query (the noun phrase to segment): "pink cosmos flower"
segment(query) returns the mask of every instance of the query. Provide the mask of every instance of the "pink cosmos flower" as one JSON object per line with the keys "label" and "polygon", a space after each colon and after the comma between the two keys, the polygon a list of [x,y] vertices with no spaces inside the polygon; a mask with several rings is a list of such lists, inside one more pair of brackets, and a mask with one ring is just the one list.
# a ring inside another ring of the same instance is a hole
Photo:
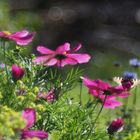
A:
{"label": "pink cosmos flower", "polygon": [[59,67],[64,67],[66,65],[75,65],[79,63],[79,64],[83,63],[87,63],[90,59],[91,58],[88,54],[84,54],[74,53],[76,52],[81,48],[81,44],[80,44],[75,48],[72,50],[70,48],[70,44],[68,43],[63,43],[65,44],[61,45],[54,51],[42,46],[38,46],[36,50],[42,54],[44,54],[44,56],[40,56],[35,58],[33,61],[33,62],[37,64],[41,64],[42,63],[43,65],[50,66],[57,65]]}
{"label": "pink cosmos flower", "polygon": [[117,132],[121,129],[124,124],[124,121],[123,120],[118,118],[118,119],[112,121],[112,122],[107,129],[108,133],[111,135],[112,135],[116,132]]}
{"label": "pink cosmos flower", "polygon": [[85,77],[82,77],[84,85],[88,87],[90,91],[90,94],[91,92],[94,96],[98,96],[95,94],[102,95],[107,95],[105,94],[112,96],[118,96],[124,98],[129,96],[129,94],[127,93],[125,93],[125,91],[123,87],[121,85],[117,86],[112,86],[108,83],[101,80],[91,80]]}
{"label": "pink cosmos flower", "polygon": [[6,39],[11,40],[16,42],[17,44],[22,46],[27,45],[31,42],[32,42],[33,39],[35,35],[35,32],[31,33],[30,33],[26,30],[21,30],[23,31],[19,31],[17,32],[11,33],[7,31],[4,31],[0,32],[0,37]]}
{"label": "pink cosmos flower", "polygon": [[20,67],[15,64],[13,64],[12,67],[12,76],[14,81],[16,81],[22,78],[25,72],[25,70],[24,69]]}
{"label": "pink cosmos flower", "polygon": [[36,137],[41,139],[48,138],[48,133],[40,130],[28,130],[29,128],[33,126],[33,125],[36,121],[36,111],[34,109],[30,108],[27,108],[23,110],[22,115],[22,116],[25,120],[26,121],[26,125],[24,129],[22,130],[21,131],[21,139],[31,138]]}
{"label": "pink cosmos flower", "polygon": [[49,102],[53,102],[55,100],[54,89],[51,90],[47,93],[40,93],[38,94],[38,98],[42,98],[47,100]]}
{"label": "pink cosmos flower", "polygon": [[89,93],[93,95],[94,97],[98,98],[100,102],[104,103],[104,107],[106,108],[110,108],[114,109],[115,107],[120,106],[123,104],[115,99],[117,98],[115,97],[119,97],[124,98],[129,96],[129,94],[128,93],[124,93],[124,90],[122,86],[112,86],[108,83],[101,80],[91,80],[85,77],[82,77],[84,85],[88,87],[89,89]]}

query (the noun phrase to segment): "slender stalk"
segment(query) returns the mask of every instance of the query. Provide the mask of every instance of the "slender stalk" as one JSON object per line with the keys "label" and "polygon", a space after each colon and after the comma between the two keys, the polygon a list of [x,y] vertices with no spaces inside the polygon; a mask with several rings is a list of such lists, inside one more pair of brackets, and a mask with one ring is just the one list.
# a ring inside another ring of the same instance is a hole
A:
{"label": "slender stalk", "polygon": [[[92,101],[92,104],[94,104],[93,108],[90,111],[88,114],[87,113],[85,117],[87,117],[88,115],[92,115],[92,112],[94,111],[99,102],[98,102],[97,98],[95,98],[95,100]],[[83,139],[83,136],[80,136],[80,134],[79,133],[77,133],[77,140],[80,140]],[[94,103],[95,103],[95,104]],[[85,129],[85,128],[84,128]],[[81,133],[81,132],[80,133]]]}
{"label": "slender stalk", "polygon": [[4,61],[5,67],[4,68],[6,72],[7,83],[9,80],[8,75],[8,71],[6,63],[6,54],[5,41],[3,41],[2,44],[4,57]]}
{"label": "slender stalk", "polygon": [[135,87],[135,89],[133,101],[133,105],[136,106],[137,93],[137,87]]}
{"label": "slender stalk", "polygon": [[124,101],[125,99],[124,104],[124,110],[126,111],[128,104],[128,99],[130,98],[125,98]]}
{"label": "slender stalk", "polygon": [[109,140],[113,140],[114,139],[113,135],[109,135]]}
{"label": "slender stalk", "polygon": [[135,89],[133,101],[133,105],[135,109],[134,115],[135,121],[136,124],[137,120],[137,114],[136,110],[137,104],[137,87],[135,87]]}
{"label": "slender stalk", "polygon": [[94,124],[93,122],[92,127],[89,132],[89,133],[86,138],[86,140],[88,139],[90,135],[93,130],[96,123],[103,109],[103,107],[105,103],[107,96],[106,94],[102,105],[100,109],[96,118],[95,119]]}
{"label": "slender stalk", "polygon": [[103,103],[99,112],[94,122],[93,126],[94,126],[100,115],[103,109],[103,107],[105,103],[107,96],[106,94],[103,102]]}
{"label": "slender stalk", "polygon": [[124,102],[123,111],[123,117],[125,114],[127,109],[128,103],[128,99],[130,98],[124,98]]}
{"label": "slender stalk", "polygon": [[82,103],[82,82],[80,80],[80,94],[79,94],[80,106]]}
{"label": "slender stalk", "polygon": [[98,101],[97,99],[96,102],[89,114],[91,114],[95,109],[99,102]]}

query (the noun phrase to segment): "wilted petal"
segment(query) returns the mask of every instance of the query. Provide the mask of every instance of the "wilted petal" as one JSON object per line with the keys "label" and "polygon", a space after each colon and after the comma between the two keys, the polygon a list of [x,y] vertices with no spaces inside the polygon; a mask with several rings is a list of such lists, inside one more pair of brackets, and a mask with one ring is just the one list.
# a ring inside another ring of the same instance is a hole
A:
{"label": "wilted petal", "polygon": [[50,90],[47,94],[46,98],[48,102],[53,102],[55,99],[54,89]]}
{"label": "wilted petal", "polygon": [[43,131],[37,130],[23,130],[21,134],[21,139],[27,138],[31,138],[36,137],[42,139],[48,138],[48,133]]}
{"label": "wilted petal", "polygon": [[82,45],[81,44],[77,44],[79,45],[75,47],[72,51],[73,52],[77,52],[80,48],[81,50]]}
{"label": "wilted petal", "polygon": [[81,64],[82,63],[87,63],[90,59],[91,58],[90,55],[86,54],[67,54],[67,57],[75,59],[77,62]]}
{"label": "wilted petal", "polygon": [[43,46],[38,46],[37,49],[37,51],[41,53],[42,54],[51,54],[55,53],[55,52]]}
{"label": "wilted petal", "polygon": [[25,108],[22,113],[22,117],[26,120],[27,124],[26,122],[26,129],[32,127],[36,120],[36,111],[34,109],[30,108]]}
{"label": "wilted petal", "polygon": [[64,43],[64,44],[59,46],[56,50],[56,51],[58,54],[62,54],[70,50],[70,44],[68,43]]}
{"label": "wilted petal", "polygon": [[38,94],[38,98],[42,98],[47,100],[49,102],[53,102],[55,99],[54,89],[51,90],[47,93],[40,93]]}

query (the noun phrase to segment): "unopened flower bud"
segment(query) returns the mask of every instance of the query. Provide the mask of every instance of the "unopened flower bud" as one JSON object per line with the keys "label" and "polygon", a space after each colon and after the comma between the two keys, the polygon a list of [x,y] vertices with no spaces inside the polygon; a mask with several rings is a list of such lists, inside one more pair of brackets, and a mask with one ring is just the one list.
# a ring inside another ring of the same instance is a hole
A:
{"label": "unopened flower bud", "polygon": [[121,129],[124,124],[124,121],[123,120],[118,118],[118,119],[112,121],[112,122],[107,129],[108,133],[108,134],[112,135],[116,132],[117,132]]}
{"label": "unopened flower bud", "polygon": [[20,67],[15,64],[13,64],[12,67],[12,76],[14,81],[16,81],[22,78],[25,72],[23,68]]}

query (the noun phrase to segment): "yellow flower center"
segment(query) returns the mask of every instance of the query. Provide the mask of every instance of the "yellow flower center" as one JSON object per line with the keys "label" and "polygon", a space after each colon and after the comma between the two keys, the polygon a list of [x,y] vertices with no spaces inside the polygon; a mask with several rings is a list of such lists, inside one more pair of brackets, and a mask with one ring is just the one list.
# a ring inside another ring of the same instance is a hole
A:
{"label": "yellow flower center", "polygon": [[65,54],[63,55],[67,54],[66,50],[63,54]]}
{"label": "yellow flower center", "polygon": [[10,35],[12,34],[8,31],[4,31],[2,32],[6,35]]}

